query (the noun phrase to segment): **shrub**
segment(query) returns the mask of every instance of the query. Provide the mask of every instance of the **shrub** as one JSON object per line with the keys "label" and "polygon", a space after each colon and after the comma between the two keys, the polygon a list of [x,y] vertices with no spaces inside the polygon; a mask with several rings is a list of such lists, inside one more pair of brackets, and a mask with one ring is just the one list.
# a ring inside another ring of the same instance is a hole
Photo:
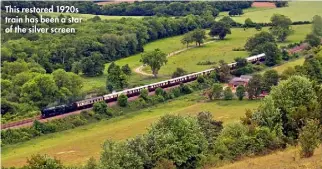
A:
{"label": "shrub", "polygon": [[197,82],[200,83],[205,83],[205,78],[203,76],[199,76],[197,79]]}
{"label": "shrub", "polygon": [[156,96],[157,95],[161,95],[162,97],[165,93],[165,92],[162,88],[158,87],[155,91]]}
{"label": "shrub", "polygon": [[106,101],[102,101],[94,103],[93,107],[93,111],[96,113],[103,115],[107,115],[111,116],[111,115],[108,111],[108,107],[106,103],[104,102]]}
{"label": "shrub", "polygon": [[310,157],[314,154],[314,150],[318,147],[320,143],[321,129],[319,125],[319,121],[317,120],[308,120],[307,119],[306,124],[302,129],[299,136],[299,140],[301,147],[301,156],[304,157]]}
{"label": "shrub", "polygon": [[118,97],[117,102],[118,100],[118,105],[122,107],[126,107],[128,103],[128,97],[126,95],[122,94]]}
{"label": "shrub", "polygon": [[173,72],[172,77],[173,78],[174,78],[186,75],[187,74],[187,70],[186,72],[183,68],[177,68],[175,72]]}
{"label": "shrub", "polygon": [[245,95],[245,87],[243,85],[239,85],[236,89],[236,93],[235,93],[239,100],[242,100]]}
{"label": "shrub", "polygon": [[212,65],[216,64],[216,62],[206,61],[200,61],[196,64],[199,65]]}
{"label": "shrub", "polygon": [[233,99],[233,95],[232,91],[230,87],[226,87],[224,91],[224,99],[227,100],[232,100]]}
{"label": "shrub", "polygon": [[149,92],[147,89],[142,89],[140,92],[140,93],[139,97],[145,99],[143,100],[148,100],[148,96]]}
{"label": "shrub", "polygon": [[193,92],[193,91],[190,86],[184,84],[180,84],[180,92],[183,94],[189,94]]}

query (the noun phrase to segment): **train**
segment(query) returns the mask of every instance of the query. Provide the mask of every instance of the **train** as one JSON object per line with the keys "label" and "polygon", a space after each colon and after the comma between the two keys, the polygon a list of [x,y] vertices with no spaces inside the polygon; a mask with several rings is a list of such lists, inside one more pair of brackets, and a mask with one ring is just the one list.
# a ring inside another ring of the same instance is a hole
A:
{"label": "train", "polygon": [[[190,82],[196,80],[199,76],[208,75],[217,68],[212,68],[206,70],[170,79],[159,82],[133,88],[101,96],[83,100],[74,102],[70,104],[66,104],[53,107],[45,108],[41,110],[41,118],[46,118],[67,113],[92,107],[94,103],[104,101],[107,103],[117,101],[118,96],[125,94],[128,98],[139,95],[141,90],[146,89],[151,92],[158,88],[166,88],[180,84]],[[254,64],[259,61],[260,62],[265,60],[265,55],[264,53],[256,55],[246,58],[247,62]],[[234,62],[227,65],[232,69],[230,70],[234,69],[238,63]]]}

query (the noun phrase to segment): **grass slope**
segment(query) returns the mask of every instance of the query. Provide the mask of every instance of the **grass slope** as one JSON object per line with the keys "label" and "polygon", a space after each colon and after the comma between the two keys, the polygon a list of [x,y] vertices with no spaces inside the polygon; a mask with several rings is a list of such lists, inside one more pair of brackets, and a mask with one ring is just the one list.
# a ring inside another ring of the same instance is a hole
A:
{"label": "grass slope", "polygon": [[162,116],[166,114],[195,115],[201,111],[211,111],[215,119],[221,120],[225,122],[229,122],[237,120],[244,115],[245,109],[253,109],[257,107],[260,101],[239,101],[235,100],[229,101],[223,101],[203,102],[204,99],[200,92],[195,92],[195,93],[181,97],[175,100],[138,111],[133,112],[130,114],[107,121],[103,121],[63,132],[46,135],[21,144],[13,145],[2,148],[2,165],[7,166],[21,166],[26,162],[26,158],[33,154],[39,153],[57,157],[65,164],[78,164],[83,163],[92,156],[99,157],[102,143],[107,139],[121,140],[136,136],[137,135],[146,132],[146,128],[156,121]]}
{"label": "grass slope", "polygon": [[[237,28],[232,28],[232,35],[228,35],[226,40],[213,42],[201,47],[191,49],[169,58],[167,65],[163,66],[160,71],[157,79],[133,73],[129,80],[131,85],[140,85],[160,81],[171,77],[171,75],[177,67],[185,68],[189,73],[204,70],[210,68],[215,65],[196,65],[200,61],[215,61],[217,62],[222,59],[228,62],[232,62],[235,57],[248,57],[249,54],[245,51],[232,51],[233,48],[242,48],[246,42],[248,38],[259,32],[254,29],[249,29],[245,30]],[[185,48],[185,45],[181,44],[180,41],[183,35],[158,40],[144,45],[144,51],[151,51],[158,48],[167,53],[168,53]],[[311,25],[297,25],[293,26],[294,34],[290,35],[285,43],[280,43],[281,46],[290,43],[298,42],[304,39],[311,29]],[[85,77],[84,91],[88,91],[95,88],[105,87],[106,81],[106,74],[98,77]],[[132,70],[143,64],[139,62],[141,57],[141,53],[116,61],[116,64],[121,65],[129,64]],[[144,71],[151,73],[151,72],[147,66]],[[109,64],[106,64],[105,68],[106,70]],[[267,31],[268,27],[263,29]]]}
{"label": "grass slope", "polygon": [[[245,19],[250,18],[252,21],[257,22],[270,22],[270,19],[273,14],[282,14],[289,17],[293,21],[311,21],[314,15],[322,15],[322,2],[316,1],[315,2],[311,1],[298,1],[296,2],[289,2],[289,6],[288,7],[280,8],[261,8],[255,9],[251,8],[247,10],[245,10],[243,15],[234,17],[232,17],[235,21],[240,23],[244,23]],[[222,16],[227,16],[227,13],[223,13]]]}
{"label": "grass slope", "polygon": [[[320,146],[315,152],[314,156],[313,156],[309,158],[299,158],[299,148],[297,148],[291,147],[284,151],[279,151],[266,156],[250,158],[239,161],[232,164],[221,166],[223,167],[216,168],[216,169],[321,169],[322,167],[322,146]],[[210,169],[215,169],[214,167]]]}

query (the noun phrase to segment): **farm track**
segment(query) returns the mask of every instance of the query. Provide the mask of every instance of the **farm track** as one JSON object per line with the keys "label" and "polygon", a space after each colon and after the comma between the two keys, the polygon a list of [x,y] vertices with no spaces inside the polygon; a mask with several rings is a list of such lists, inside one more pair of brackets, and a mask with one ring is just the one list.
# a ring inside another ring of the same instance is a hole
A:
{"label": "farm track", "polygon": [[[147,76],[153,76],[153,74],[147,73],[143,71],[143,69],[145,66],[146,65],[142,65],[134,69],[134,73],[135,72],[142,75]],[[167,58],[175,55],[188,50],[191,49],[198,47],[199,46],[190,46],[190,47],[182,49],[172,52],[167,55]],[[206,42],[202,44],[200,45],[202,46],[216,41],[214,40]]]}

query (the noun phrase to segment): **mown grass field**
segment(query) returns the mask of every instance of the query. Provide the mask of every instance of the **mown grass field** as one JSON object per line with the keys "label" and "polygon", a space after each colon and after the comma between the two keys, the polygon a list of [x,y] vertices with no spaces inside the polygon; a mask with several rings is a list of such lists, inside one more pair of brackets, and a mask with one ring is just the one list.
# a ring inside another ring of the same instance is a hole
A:
{"label": "mown grass field", "polygon": [[[237,57],[248,57],[249,54],[245,51],[232,51],[233,48],[243,48],[248,38],[259,32],[252,28],[245,30],[238,28],[232,28],[232,35],[228,35],[226,40],[218,41],[185,51],[177,55],[168,58],[168,63],[164,66],[163,66],[159,72],[159,76],[157,79],[135,73],[130,77],[129,82],[132,85],[139,85],[151,83],[163,80],[171,77],[171,75],[177,67],[185,68],[189,73],[204,70],[216,65],[196,65],[200,61],[213,61],[217,62],[222,59],[227,62],[232,62]],[[144,51],[151,51],[157,48],[161,49],[164,53],[170,53],[187,47],[179,42],[183,35],[158,40],[144,45]],[[304,39],[311,29],[311,25],[297,25],[293,26],[294,34],[290,35],[285,43],[280,43],[280,45],[285,45],[291,43],[298,42]],[[85,80],[84,91],[88,91],[94,88],[105,87],[106,83],[106,70],[109,64],[106,64],[105,68],[104,75],[97,77],[84,78]],[[141,65],[139,61],[142,53],[141,53],[115,61],[116,64],[121,65],[129,64],[132,70]],[[149,67],[145,67],[143,71],[151,73]],[[262,30],[267,31],[267,27]],[[209,37],[207,40],[211,40]]]}
{"label": "mown grass field", "polygon": [[[322,2],[316,1],[299,1],[295,2],[288,2],[289,6],[288,7],[280,8],[253,8],[247,9],[245,10],[243,15],[234,17],[232,17],[235,21],[240,23],[244,23],[245,19],[250,18],[252,21],[257,22],[266,22],[266,23],[270,22],[270,19],[273,14],[282,14],[289,17],[292,21],[311,21],[313,16],[316,15],[322,15]],[[219,14],[223,16],[225,16],[229,15],[226,11],[226,13]],[[220,17],[216,18],[220,20]]]}
{"label": "mown grass field", "polygon": [[260,101],[251,101],[247,100],[241,101],[236,100],[228,101],[220,101],[206,102],[200,91],[176,99],[163,104],[156,105],[156,106],[133,112],[124,116],[105,121],[101,121],[97,123],[62,132],[46,135],[21,144],[7,146],[2,149],[2,165],[7,166],[21,166],[26,162],[26,158],[38,153],[54,156],[61,160],[65,164],[71,165],[76,164],[82,164],[88,159],[93,156],[98,158],[101,150],[101,145],[106,139],[121,140],[137,136],[139,134],[146,132],[146,128],[156,121],[162,116],[166,114],[195,115],[201,111],[210,111],[213,115],[215,119],[229,122],[237,120],[244,115],[245,109],[255,109],[258,105]]}
{"label": "mown grass field", "polygon": [[299,155],[299,148],[297,147],[291,147],[284,151],[280,151],[264,156],[260,157],[256,157],[243,159],[232,164],[225,165],[221,167],[216,167],[212,168],[210,167],[208,168],[215,169],[321,169],[322,167],[322,146],[321,146],[317,149],[316,149],[315,153],[312,157],[308,158],[300,158]]}
{"label": "mown grass field", "polygon": [[124,18],[130,18],[128,17],[135,18],[144,18],[141,16],[115,16],[99,15],[88,14],[72,13],[39,13],[45,16],[56,17],[60,16],[62,14],[66,16],[70,15],[72,17],[83,18],[83,20],[87,20],[92,18],[96,16],[98,16],[102,19],[104,20],[108,20],[115,19],[113,20]]}

